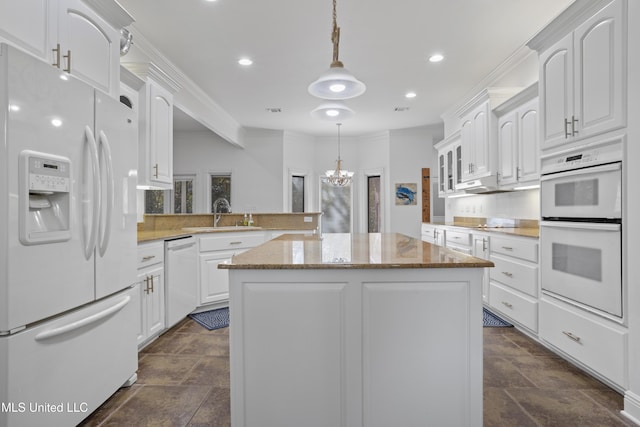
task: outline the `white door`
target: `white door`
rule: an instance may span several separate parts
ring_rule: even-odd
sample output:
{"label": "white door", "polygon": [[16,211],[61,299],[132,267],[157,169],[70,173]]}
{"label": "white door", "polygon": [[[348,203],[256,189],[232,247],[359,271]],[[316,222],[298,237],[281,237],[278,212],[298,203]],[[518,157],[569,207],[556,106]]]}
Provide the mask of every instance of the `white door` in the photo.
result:
{"label": "white door", "polygon": [[[0,60],[0,80],[7,90],[7,97],[10,108],[6,105],[1,107],[8,117],[1,133],[0,156],[7,181],[0,183],[0,203],[3,207],[0,219],[6,238],[2,251],[4,296],[0,300],[0,330],[5,331],[37,321],[94,300],[94,258],[84,256],[88,245],[88,232],[95,221],[90,211],[96,196],[89,187],[91,171],[83,153],[91,151],[91,142],[86,138],[85,127],[93,123],[93,89],[74,78],[60,79],[61,71],[16,49],[3,46],[3,54]],[[27,217],[20,218],[19,205],[23,203],[29,204],[29,193],[25,181],[28,171],[18,162],[23,149],[67,158],[70,162],[70,213],[69,217],[70,239],[63,241],[26,245],[19,240],[19,230]],[[22,172],[23,186],[19,185]],[[34,209],[26,215],[36,214]]]}
{"label": "white door", "polygon": [[95,137],[99,148],[100,170],[102,190],[102,197],[99,234],[96,249],[96,298],[100,298],[118,291],[134,283],[136,279],[137,229],[136,214],[137,152],[137,123],[135,113],[123,104],[96,90],[95,109]]}

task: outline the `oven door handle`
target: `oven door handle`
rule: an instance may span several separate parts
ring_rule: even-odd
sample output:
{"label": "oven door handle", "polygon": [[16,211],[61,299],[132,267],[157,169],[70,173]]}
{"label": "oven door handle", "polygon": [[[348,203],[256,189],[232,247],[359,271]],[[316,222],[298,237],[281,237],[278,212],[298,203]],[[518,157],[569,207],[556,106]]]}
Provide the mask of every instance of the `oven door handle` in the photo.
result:
{"label": "oven door handle", "polygon": [[608,231],[619,232],[621,229],[621,225],[613,223],[600,223],[584,222],[548,221],[541,221],[540,224],[541,227],[557,228],[567,228],[578,229],[593,230]]}
{"label": "oven door handle", "polygon": [[541,176],[540,181],[545,181],[553,179],[579,175],[583,175],[601,172],[615,171],[621,169],[621,162],[615,162],[617,163],[606,164],[598,166],[584,168],[572,170],[564,172],[554,173],[546,175]]}

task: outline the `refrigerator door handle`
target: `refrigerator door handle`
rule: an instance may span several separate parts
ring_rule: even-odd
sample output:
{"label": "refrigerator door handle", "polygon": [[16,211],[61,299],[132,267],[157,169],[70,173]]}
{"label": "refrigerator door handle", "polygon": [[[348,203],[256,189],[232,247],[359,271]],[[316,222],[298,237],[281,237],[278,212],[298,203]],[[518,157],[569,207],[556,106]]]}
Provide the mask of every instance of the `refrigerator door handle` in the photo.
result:
{"label": "refrigerator door handle", "polygon": [[79,320],[68,323],[62,326],[44,331],[35,336],[35,340],[40,341],[50,339],[74,331],[83,327],[99,321],[117,312],[127,305],[131,301],[131,296],[127,295],[125,298],[111,306],[99,312],[86,317]]}
{"label": "refrigerator door handle", "polygon": [[89,148],[90,160],[90,164],[92,176],[92,186],[93,194],[90,195],[92,216],[91,221],[91,227],[88,238],[86,235],[87,230],[86,225],[88,221],[87,215],[87,211],[85,208],[83,217],[84,223],[83,229],[85,233],[85,257],[88,261],[93,254],[95,248],[98,231],[98,224],[100,211],[101,193],[98,152],[96,142],[90,127],[86,125],[85,130],[85,139]]}
{"label": "refrigerator door handle", "polygon": [[111,231],[112,218],[114,207],[114,188],[113,165],[110,146],[108,139],[105,133],[101,130],[99,134],[100,150],[101,148],[100,154],[104,154],[104,161],[106,168],[106,204],[105,217],[100,216],[100,231],[98,247],[100,256],[104,256],[108,247]]}

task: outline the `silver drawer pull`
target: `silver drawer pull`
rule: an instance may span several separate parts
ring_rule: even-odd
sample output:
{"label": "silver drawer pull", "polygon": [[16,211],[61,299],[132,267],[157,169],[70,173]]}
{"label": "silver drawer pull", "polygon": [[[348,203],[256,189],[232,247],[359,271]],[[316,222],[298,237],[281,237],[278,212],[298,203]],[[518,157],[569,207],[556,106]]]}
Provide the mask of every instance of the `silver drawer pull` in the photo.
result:
{"label": "silver drawer pull", "polygon": [[510,278],[514,277],[513,276],[513,274],[509,272],[504,272],[503,270],[502,274]]}
{"label": "silver drawer pull", "polygon": [[232,245],[237,245],[242,243],[242,241],[233,241],[228,244]]}
{"label": "silver drawer pull", "polygon": [[505,301],[502,301],[502,304],[506,306],[507,308],[512,309],[513,309],[513,305]]}
{"label": "silver drawer pull", "polygon": [[150,260],[156,257],[154,256],[156,255],[151,255],[149,256],[144,256],[142,259],[143,262],[149,261]]}
{"label": "silver drawer pull", "polygon": [[511,247],[502,246],[502,249],[506,250],[511,251],[514,249]]}
{"label": "silver drawer pull", "polygon": [[562,331],[563,334],[572,340],[576,342],[581,342],[581,338],[580,337],[575,335],[570,332],[564,331]]}

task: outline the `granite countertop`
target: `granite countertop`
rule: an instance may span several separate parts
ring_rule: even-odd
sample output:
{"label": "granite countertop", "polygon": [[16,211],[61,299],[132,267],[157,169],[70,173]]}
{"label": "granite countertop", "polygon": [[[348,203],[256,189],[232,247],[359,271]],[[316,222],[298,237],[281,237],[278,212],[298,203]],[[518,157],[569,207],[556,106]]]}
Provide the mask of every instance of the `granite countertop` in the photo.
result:
{"label": "granite countertop", "polygon": [[356,234],[336,233],[317,235],[301,235],[287,234],[274,239],[248,251],[234,256],[230,262],[220,264],[218,268],[229,269],[368,269],[415,268],[482,268],[495,266],[491,262],[419,240],[399,233],[382,233]]}
{"label": "granite countertop", "polygon": [[[454,221],[452,222],[434,222],[424,223],[433,225],[442,226],[463,228],[468,230],[504,234],[514,236],[539,238],[539,230],[538,221],[532,220],[524,220],[518,221],[510,220],[506,220],[507,225],[482,227],[478,222],[469,222],[468,220],[458,221]],[[485,225],[488,221],[490,225],[492,220],[481,219],[480,223]]]}

